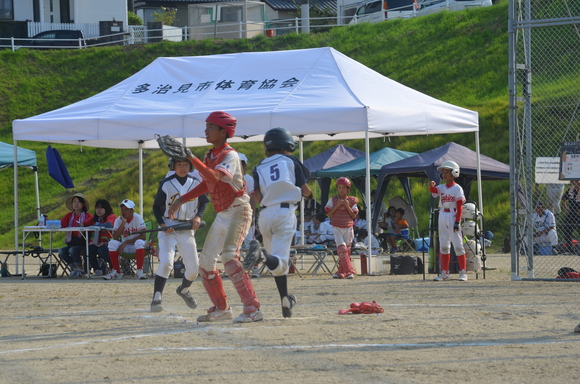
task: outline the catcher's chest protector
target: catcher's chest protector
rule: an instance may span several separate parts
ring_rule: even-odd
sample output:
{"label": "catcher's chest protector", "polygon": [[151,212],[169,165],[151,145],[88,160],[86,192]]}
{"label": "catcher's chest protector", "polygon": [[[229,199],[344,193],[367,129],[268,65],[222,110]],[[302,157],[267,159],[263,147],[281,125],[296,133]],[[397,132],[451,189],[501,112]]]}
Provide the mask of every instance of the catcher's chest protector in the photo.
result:
{"label": "catcher's chest protector", "polygon": [[[342,206],[336,210],[332,216],[330,221],[332,226],[341,228],[345,228],[352,227],[354,223],[348,212],[345,207]],[[358,202],[357,198],[353,196],[347,196],[347,199],[350,206],[352,206]],[[333,204],[335,207],[339,200],[339,196],[333,196],[332,199]]]}
{"label": "catcher's chest protector", "polygon": [[[229,207],[234,201],[236,197],[244,196],[245,191],[245,187],[237,193],[230,184],[220,181],[216,183],[207,183],[208,188],[215,211],[219,213]],[[212,149],[208,151],[205,157],[204,162],[209,168],[214,169],[221,163],[230,150],[234,149],[231,147],[227,146],[214,158],[211,157]]]}

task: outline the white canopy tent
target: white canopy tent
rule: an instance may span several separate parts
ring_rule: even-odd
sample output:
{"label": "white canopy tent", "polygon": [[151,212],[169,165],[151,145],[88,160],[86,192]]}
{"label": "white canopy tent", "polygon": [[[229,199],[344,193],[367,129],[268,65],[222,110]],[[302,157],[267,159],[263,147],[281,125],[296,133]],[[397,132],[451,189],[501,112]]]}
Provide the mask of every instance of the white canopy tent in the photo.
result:
{"label": "white canopy tent", "polygon": [[[224,110],[238,118],[237,136],[228,142],[261,141],[266,130],[278,126],[286,127],[301,141],[365,139],[368,171],[369,139],[374,137],[460,133],[475,132],[477,149],[479,155],[478,113],[438,100],[395,82],[330,47],[300,50],[233,54],[192,57],[158,58],[139,72],[118,84],[92,97],[57,110],[13,122],[14,141],[29,140],[113,148],[158,148],[154,134],[170,135],[184,140],[188,146],[206,146],[204,120],[211,111]],[[368,182],[366,195],[370,197],[370,186]]]}

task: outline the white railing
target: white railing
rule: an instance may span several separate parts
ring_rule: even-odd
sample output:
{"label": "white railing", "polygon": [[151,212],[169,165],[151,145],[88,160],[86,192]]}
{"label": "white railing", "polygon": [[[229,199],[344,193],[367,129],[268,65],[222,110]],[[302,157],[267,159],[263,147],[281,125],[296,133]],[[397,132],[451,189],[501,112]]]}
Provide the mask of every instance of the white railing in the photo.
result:
{"label": "white railing", "polygon": [[[99,37],[99,24],[61,23],[40,23],[28,22],[29,36],[48,30],[58,29],[77,30],[83,30],[87,47],[111,45],[143,44],[165,40],[172,41],[198,40],[212,38],[232,39],[249,38],[259,35],[273,36],[291,33],[308,33],[325,28],[340,26],[348,26],[353,16],[339,16],[335,17],[302,19],[298,18],[259,22],[220,23],[183,27],[173,27],[163,26],[163,29],[149,29],[145,26],[127,26],[127,32],[123,32]],[[413,7],[410,17],[421,15],[428,4],[442,2],[446,3],[453,11],[452,0],[426,0]],[[17,38],[0,38],[0,48],[10,48],[14,51],[20,48],[27,39]],[[491,4],[491,0],[474,0],[470,2],[461,2],[462,7],[473,6],[483,6]],[[74,46],[59,47],[55,46],[46,48],[66,48],[73,49],[85,47],[79,39],[79,44]]]}
{"label": "white railing", "polygon": [[28,36],[32,37],[41,32],[52,30],[82,30],[85,38],[99,37],[100,33],[100,28],[98,23],[48,23],[32,22],[28,22]]}

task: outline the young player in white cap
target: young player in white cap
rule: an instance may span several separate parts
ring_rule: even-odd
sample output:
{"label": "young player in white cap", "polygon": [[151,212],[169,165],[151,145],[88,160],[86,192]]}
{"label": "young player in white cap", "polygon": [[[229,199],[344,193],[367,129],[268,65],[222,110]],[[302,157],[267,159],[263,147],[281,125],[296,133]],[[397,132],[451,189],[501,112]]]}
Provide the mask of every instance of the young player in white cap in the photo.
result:
{"label": "young player in white cap", "polygon": [[309,171],[296,157],[289,155],[295,150],[296,146],[291,134],[287,129],[278,127],[269,130],[264,137],[264,146],[268,157],[262,160],[253,170],[254,182],[254,191],[252,198],[256,203],[261,205],[261,209],[258,223],[264,240],[264,249],[260,249],[259,241],[253,240],[248,253],[243,261],[245,270],[251,270],[256,262],[263,262],[274,277],[281,300],[283,318],[288,318],[292,316],[292,309],[296,301],[295,296],[288,293],[287,278],[292,240],[295,234],[297,221],[295,214],[297,204],[301,201],[302,195],[311,196],[312,192],[306,183],[310,175]]}
{"label": "young player in white cap", "polygon": [[453,161],[446,161],[436,169],[441,172],[441,176],[445,183],[437,185],[436,181],[431,181],[430,188],[433,197],[440,197],[439,208],[438,231],[439,237],[441,273],[433,281],[442,281],[449,280],[450,248],[452,242],[456,254],[460,270],[459,277],[459,281],[467,281],[466,262],[466,257],[463,242],[463,237],[460,227],[460,223],[465,196],[462,188],[453,181],[460,175],[460,169],[457,163]]}
{"label": "young player in white cap", "polygon": [[[113,228],[113,235],[108,244],[109,254],[113,268],[109,274],[102,278],[109,280],[122,279],[123,275],[120,270],[119,261],[119,253],[134,253],[137,268],[135,276],[138,279],[148,279],[142,270],[145,256],[145,242],[146,234],[129,234],[132,232],[145,230],[146,227],[142,217],[138,214],[134,212],[135,204],[132,200],[125,199],[120,203],[121,215],[115,221]],[[117,240],[121,237],[121,241]]]}
{"label": "young player in white cap", "polygon": [[206,141],[214,146],[207,153],[203,162],[194,156],[188,157],[203,179],[200,185],[175,200],[168,210],[169,217],[174,218],[179,208],[183,203],[209,192],[217,215],[207,234],[203,249],[199,256],[200,262],[199,272],[204,286],[213,305],[206,314],[197,318],[198,322],[209,322],[228,319],[233,317],[224,289],[222,279],[217,268],[217,258],[221,257],[226,273],[232,282],[243,304],[243,313],[233,320],[237,323],[255,322],[263,320],[263,315],[250,278],[243,269],[239,257],[240,248],[251,224],[252,212],[249,201],[250,197],[246,194],[240,160],[237,152],[227,143],[227,139],[234,136],[237,120],[226,112],[217,111],[210,114],[206,120]]}
{"label": "young player in white cap", "polygon": [[172,228],[159,232],[159,262],[155,276],[153,299],[151,305],[151,312],[159,312],[163,310],[162,297],[165,285],[174,265],[175,250],[176,245],[185,265],[185,271],[181,284],[176,291],[179,296],[183,298],[187,306],[193,309],[197,307],[196,300],[190,292],[189,288],[198,275],[199,263],[195,238],[195,232],[199,227],[202,216],[209,201],[205,194],[182,205],[174,215],[175,219],[168,218],[168,209],[176,198],[190,191],[202,181],[191,176],[193,165],[188,161],[169,160],[168,168],[175,173],[161,181],[153,206],[153,212],[160,227],[174,226],[184,223],[191,223],[191,229],[176,231]]}

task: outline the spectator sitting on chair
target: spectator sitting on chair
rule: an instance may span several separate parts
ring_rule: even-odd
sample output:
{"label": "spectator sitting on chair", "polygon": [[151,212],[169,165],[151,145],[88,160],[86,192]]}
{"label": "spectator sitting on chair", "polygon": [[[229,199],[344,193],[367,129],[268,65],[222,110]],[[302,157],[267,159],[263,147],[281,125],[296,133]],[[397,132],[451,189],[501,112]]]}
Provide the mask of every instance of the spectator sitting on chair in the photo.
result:
{"label": "spectator sitting on chair", "polygon": [[381,244],[382,248],[386,251],[388,249],[389,245],[388,241],[388,237],[393,235],[394,233],[392,224],[395,219],[396,221],[396,209],[394,206],[390,206],[385,213],[384,217],[378,223],[379,227],[385,231],[379,234],[379,239],[381,239]]}
{"label": "spectator sitting on chair", "polygon": [[[358,233],[355,246],[357,248],[361,248],[368,249],[368,231],[365,229],[361,229]],[[379,242],[375,236],[371,234],[371,253],[369,254],[375,255],[379,254],[381,250]]]}
{"label": "spectator sitting on chair", "polygon": [[326,214],[322,212],[320,212],[315,215],[314,222],[314,226],[313,233],[308,239],[309,244],[324,244],[334,240],[334,235],[332,227],[330,223],[327,219]]}
{"label": "spectator sitting on chair", "polygon": [[[111,262],[113,268],[109,274],[103,277],[105,280],[123,279],[123,275],[121,272],[119,262],[119,254],[124,253],[135,254],[136,266],[137,268],[135,276],[138,279],[148,279],[142,269],[144,264],[145,252],[145,244],[146,234],[131,234],[131,232],[139,231],[147,229],[141,215],[134,213],[135,204],[133,201],[126,199],[120,203],[121,211],[121,216],[116,218],[113,228],[113,235],[108,244],[108,248]],[[121,241],[117,240],[121,237]]]}
{"label": "spectator sitting on chair", "polygon": [[545,208],[544,204],[540,200],[536,204],[535,210],[532,219],[534,230],[533,238],[535,243],[549,243],[555,247],[558,243],[558,239],[554,214],[549,210]]}
{"label": "spectator sitting on chair", "polygon": [[[307,242],[308,237],[313,235],[314,231],[314,222],[312,218],[310,210],[304,210],[304,229],[305,245]],[[297,218],[297,228],[295,238],[295,244],[301,244],[301,235],[302,237],[301,228],[300,216],[298,213]]]}
{"label": "spectator sitting on chair", "polygon": [[108,244],[113,234],[108,229],[112,229],[115,221],[117,217],[113,212],[112,208],[109,202],[104,199],[100,199],[95,204],[95,215],[92,220],[91,225],[101,227],[106,229],[99,231],[96,231],[95,237],[89,247],[89,261],[90,265],[93,269],[95,276],[103,276],[107,274],[107,270],[111,263],[108,248]]}
{"label": "spectator sitting on chair", "polygon": [[359,231],[363,230],[367,230],[366,210],[359,210],[354,221],[353,229],[356,237],[358,236]]}
{"label": "spectator sitting on chair", "polygon": [[[66,246],[59,249],[59,256],[70,268],[70,278],[80,278],[85,272],[82,266],[81,252],[86,249],[86,241],[81,232],[72,232],[66,232],[66,239],[65,237]],[[66,199],[65,205],[71,212],[67,213],[61,220],[61,228],[74,227],[81,227],[90,226],[93,218],[91,214],[87,212],[89,203],[82,193],[78,193]]]}
{"label": "spectator sitting on chair", "polygon": [[395,218],[392,222],[392,226],[393,232],[387,239],[389,244],[391,248],[390,253],[392,254],[399,250],[397,246],[397,240],[402,238],[401,234],[401,230],[409,228],[408,222],[402,218],[406,212],[401,208],[396,209]]}

